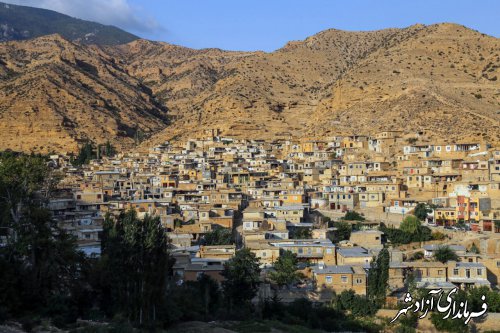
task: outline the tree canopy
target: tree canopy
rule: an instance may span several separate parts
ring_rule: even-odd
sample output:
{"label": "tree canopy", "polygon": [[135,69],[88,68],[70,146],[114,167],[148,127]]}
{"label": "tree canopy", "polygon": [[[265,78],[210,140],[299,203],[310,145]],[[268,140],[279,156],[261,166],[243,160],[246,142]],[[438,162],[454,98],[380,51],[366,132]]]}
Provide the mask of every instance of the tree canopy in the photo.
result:
{"label": "tree canopy", "polygon": [[414,233],[418,230],[421,225],[420,221],[416,216],[412,215],[407,215],[404,219],[402,223],[400,225],[400,230],[401,230],[408,233]]}
{"label": "tree canopy", "polygon": [[296,255],[290,251],[285,251],[281,253],[278,259],[274,264],[274,270],[269,273],[269,279],[277,285],[282,286],[289,285],[299,280],[303,276],[297,271],[297,267],[298,261]]}
{"label": "tree canopy", "polygon": [[230,309],[236,304],[249,302],[256,294],[260,281],[260,271],[259,262],[254,253],[253,253],[247,248],[245,248],[237,251],[234,257],[227,261],[224,265],[224,269],[222,275],[225,279],[222,283],[224,294],[230,305]]}
{"label": "tree canopy", "polygon": [[449,261],[458,261],[459,259],[455,251],[453,250],[448,246],[439,246],[434,253],[434,258],[438,261],[445,263]]}

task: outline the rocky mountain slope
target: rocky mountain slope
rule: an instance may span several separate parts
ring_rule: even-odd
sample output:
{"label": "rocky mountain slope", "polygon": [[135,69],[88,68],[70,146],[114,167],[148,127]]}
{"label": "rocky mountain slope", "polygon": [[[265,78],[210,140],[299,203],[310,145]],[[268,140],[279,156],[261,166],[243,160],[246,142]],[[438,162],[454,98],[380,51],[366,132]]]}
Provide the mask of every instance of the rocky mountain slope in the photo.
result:
{"label": "rocky mountain slope", "polygon": [[[132,147],[137,132],[150,136],[147,145],[171,139],[199,135],[204,129],[219,128],[223,134],[249,138],[283,138],[291,136],[321,137],[338,133],[373,134],[380,130],[401,129],[408,132],[425,131],[441,139],[461,138],[465,140],[479,136],[489,141],[498,141],[500,136],[500,58],[500,40],[451,23],[429,26],[417,25],[404,29],[391,29],[369,32],[324,31],[301,41],[291,42],[275,52],[234,52],[215,49],[196,50],[164,43],[138,40],[122,45],[84,45],[66,40],[58,36],[48,36],[21,42],[0,43],[0,148],[47,150],[72,150],[84,139],[99,143],[109,140],[124,148]],[[32,132],[45,139],[32,139]]]}
{"label": "rocky mountain slope", "polygon": [[89,140],[96,143],[104,143],[108,139],[120,147],[131,147],[137,133],[153,133],[163,128],[167,122],[167,109],[157,102],[149,89],[116,64],[116,60],[103,54],[97,49],[72,43],[57,35],[52,35],[28,41],[0,43],[0,149],[11,149],[25,151],[75,151],[82,142]]}
{"label": "rocky mountain slope", "polygon": [[8,4],[0,2],[0,42],[15,40],[23,40],[56,33],[61,35],[68,40],[77,41],[84,44],[106,44],[113,45],[127,43],[139,38],[134,35],[113,26],[108,26],[93,22],[77,19],[54,11],[38,8]]}

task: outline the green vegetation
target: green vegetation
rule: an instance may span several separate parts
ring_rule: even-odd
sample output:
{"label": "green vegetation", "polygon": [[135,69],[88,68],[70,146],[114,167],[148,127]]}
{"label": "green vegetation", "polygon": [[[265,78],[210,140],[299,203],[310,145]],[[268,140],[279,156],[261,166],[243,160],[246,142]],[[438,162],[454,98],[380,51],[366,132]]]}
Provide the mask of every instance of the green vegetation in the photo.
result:
{"label": "green vegetation", "polygon": [[225,263],[222,275],[225,279],[222,284],[225,296],[231,311],[235,305],[239,308],[246,306],[250,306],[250,300],[256,295],[258,287],[260,283],[260,273],[259,262],[254,253],[251,252],[247,247],[236,252],[235,256]]}
{"label": "green vegetation", "polygon": [[365,219],[362,215],[355,211],[348,211],[342,219],[344,220],[351,221],[365,221]]}
{"label": "green vegetation", "polygon": [[76,158],[72,159],[72,165],[79,166],[84,164],[88,164],[92,159],[96,159],[104,156],[110,157],[116,155],[116,150],[114,146],[108,141],[103,145],[97,145],[96,149],[91,142],[87,142],[82,146],[80,147],[79,152]]}
{"label": "green vegetation", "polygon": [[372,261],[368,275],[368,279],[367,290],[368,298],[373,301],[380,306],[385,303],[385,299],[388,285],[389,271],[389,264],[390,258],[388,250],[384,248],[379,253],[376,259]]}
{"label": "green vegetation", "polygon": [[[9,4],[9,6],[0,6],[0,21],[11,28],[9,40],[18,40],[32,38],[57,33],[70,40],[79,40],[83,43],[90,43],[110,45],[123,44],[136,40],[138,37],[113,26],[108,26],[93,22],[78,19],[46,9],[28,7]],[[89,39],[85,38],[85,34],[94,33]],[[26,36],[25,31],[29,32]]]}
{"label": "green vegetation", "polygon": [[435,251],[434,256],[434,258],[438,261],[445,263],[449,261],[458,261],[459,259],[456,253],[448,246],[441,246]]}
{"label": "green vegetation", "polygon": [[332,242],[337,243],[343,240],[349,240],[352,230],[352,228],[350,224],[346,222],[334,222],[333,226],[337,229],[335,230],[332,238]]}
{"label": "green vegetation", "polygon": [[421,227],[421,223],[419,219],[415,216],[411,215],[407,215],[409,216],[406,216],[402,223],[400,225],[400,230],[407,233],[414,233]]}
{"label": "green vegetation", "polygon": [[420,203],[415,207],[413,215],[414,214],[419,220],[425,220],[429,212],[430,213],[432,211],[427,205],[423,203]]}
{"label": "green vegetation", "polygon": [[274,271],[269,272],[269,278],[271,281],[279,286],[287,286],[299,280],[303,276],[297,271],[297,267],[298,261],[296,255],[290,251],[283,251],[274,265]]}
{"label": "green vegetation", "polygon": [[205,245],[229,245],[234,244],[234,243],[233,237],[231,229],[225,228],[217,228],[213,230],[212,231],[205,234],[204,239]]}
{"label": "green vegetation", "polygon": [[[421,225],[419,220],[412,216],[411,215],[410,219],[405,218],[406,223],[404,222],[401,224],[400,229],[388,228],[383,223],[379,229],[383,232],[389,241],[393,244],[407,244],[413,242],[418,242],[431,240],[433,238],[431,230],[427,227]],[[413,232],[405,231],[406,230],[411,230],[415,230]]]}
{"label": "green vegetation", "polygon": [[311,239],[312,237],[312,232],[311,228],[303,227],[296,227],[292,234],[292,238],[295,239]]}
{"label": "green vegetation", "polygon": [[349,311],[352,315],[357,316],[372,316],[377,312],[378,308],[375,302],[371,300],[367,300],[367,298],[363,296],[356,295],[353,290],[344,290],[337,298],[338,308],[340,309]]}

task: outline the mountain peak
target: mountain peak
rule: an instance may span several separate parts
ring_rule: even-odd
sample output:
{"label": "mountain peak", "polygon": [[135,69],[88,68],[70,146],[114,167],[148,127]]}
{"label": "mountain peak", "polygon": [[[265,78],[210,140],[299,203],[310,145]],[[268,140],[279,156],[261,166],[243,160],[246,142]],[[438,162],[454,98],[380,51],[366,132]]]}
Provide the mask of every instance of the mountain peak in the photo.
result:
{"label": "mountain peak", "polygon": [[127,43],[138,38],[134,35],[113,26],[109,26],[97,23],[74,18],[51,10],[8,4],[0,2],[0,42],[6,41],[30,39],[51,34],[58,33],[68,40],[74,41],[83,44],[94,44],[113,45]]}

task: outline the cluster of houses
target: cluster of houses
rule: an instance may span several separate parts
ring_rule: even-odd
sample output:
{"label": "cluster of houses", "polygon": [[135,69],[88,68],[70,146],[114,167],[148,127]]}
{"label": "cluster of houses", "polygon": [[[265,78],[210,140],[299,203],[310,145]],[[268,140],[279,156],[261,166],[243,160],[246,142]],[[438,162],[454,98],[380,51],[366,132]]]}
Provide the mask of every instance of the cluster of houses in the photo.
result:
{"label": "cluster of houses", "polygon": [[[407,136],[398,131],[384,131],[372,137],[359,135],[338,136],[321,139],[280,140],[274,141],[234,139],[220,136],[214,129],[202,138],[159,145],[146,150],[119,154],[113,157],[104,157],[81,167],[72,167],[67,156],[51,155],[53,165],[65,174],[56,195],[49,203],[49,208],[60,225],[75,235],[82,250],[89,255],[99,255],[103,220],[106,214],[115,215],[133,208],[141,218],[147,214],[158,217],[168,234],[176,262],[174,270],[181,281],[195,280],[204,273],[221,282],[223,265],[242,247],[249,248],[259,259],[263,271],[269,270],[285,250],[295,253],[301,264],[300,268],[313,289],[339,291],[351,289],[360,294],[366,294],[367,272],[373,259],[384,246],[384,234],[376,229],[382,223],[398,223],[420,203],[425,203],[430,209],[425,222],[432,226],[446,226],[465,225],[472,232],[484,235],[478,245],[481,254],[467,252],[465,245],[456,244],[455,249],[461,260],[457,262],[440,263],[432,260],[433,245],[426,246],[424,260],[407,261],[408,255],[402,250],[390,247],[390,289],[400,291],[411,272],[419,286],[446,288],[486,285],[496,287],[500,273],[500,204],[500,148],[481,142],[445,143],[427,143],[425,132]],[[324,216],[339,217],[349,211],[358,211],[366,217],[361,230],[352,233],[348,241],[333,243],[335,231]],[[233,233],[234,245],[208,245],[204,236],[218,229],[228,229]]]}

